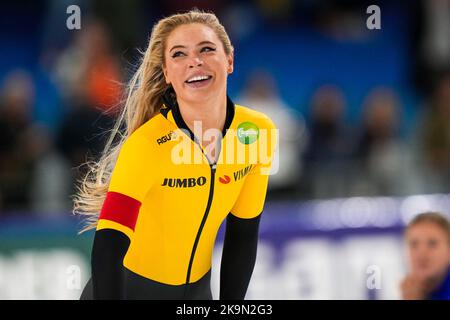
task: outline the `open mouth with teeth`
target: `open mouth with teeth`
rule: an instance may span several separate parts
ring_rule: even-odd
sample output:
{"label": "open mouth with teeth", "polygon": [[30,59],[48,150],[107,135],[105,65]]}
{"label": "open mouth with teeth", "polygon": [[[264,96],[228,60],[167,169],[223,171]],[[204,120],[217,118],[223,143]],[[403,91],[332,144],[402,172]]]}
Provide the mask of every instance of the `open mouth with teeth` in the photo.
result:
{"label": "open mouth with teeth", "polygon": [[189,79],[185,81],[185,83],[192,87],[199,87],[207,84],[212,78],[212,76],[208,75],[204,75],[202,76],[196,76]]}

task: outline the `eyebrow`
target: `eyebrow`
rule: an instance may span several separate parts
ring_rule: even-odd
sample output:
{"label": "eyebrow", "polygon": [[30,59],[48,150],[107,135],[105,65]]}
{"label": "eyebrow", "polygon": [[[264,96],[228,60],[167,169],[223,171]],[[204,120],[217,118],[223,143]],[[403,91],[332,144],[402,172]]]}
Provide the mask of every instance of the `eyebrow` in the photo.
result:
{"label": "eyebrow", "polygon": [[[210,44],[216,46],[216,44],[210,41],[203,41],[197,44],[197,46],[200,46],[206,44]],[[180,48],[186,48],[186,46],[180,45],[176,45],[172,47],[169,51],[170,52],[175,49]]]}

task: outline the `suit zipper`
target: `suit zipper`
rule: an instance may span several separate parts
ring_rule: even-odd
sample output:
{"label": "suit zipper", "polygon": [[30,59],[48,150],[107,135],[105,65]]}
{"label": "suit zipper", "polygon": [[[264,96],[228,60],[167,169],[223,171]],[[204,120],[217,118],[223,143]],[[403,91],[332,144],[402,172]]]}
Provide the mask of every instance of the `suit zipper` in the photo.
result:
{"label": "suit zipper", "polygon": [[188,286],[190,281],[191,272],[194,259],[196,251],[200,238],[203,229],[207,219],[211,206],[214,193],[214,185],[216,168],[216,164],[210,164],[211,179],[210,182],[210,190],[207,205],[199,228],[195,239],[191,254],[187,272],[185,287],[184,293],[184,297],[186,297],[187,293]]}

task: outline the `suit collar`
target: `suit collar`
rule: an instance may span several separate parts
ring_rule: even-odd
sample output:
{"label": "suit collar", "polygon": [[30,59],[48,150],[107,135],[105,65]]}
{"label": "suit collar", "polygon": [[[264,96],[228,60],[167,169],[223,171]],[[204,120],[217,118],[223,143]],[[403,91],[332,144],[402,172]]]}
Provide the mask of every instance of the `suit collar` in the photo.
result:
{"label": "suit collar", "polygon": [[[162,99],[163,103],[160,113],[167,119],[175,124],[178,128],[186,130],[190,135],[191,139],[195,141],[195,137],[192,131],[191,131],[182,117],[179,107],[177,102],[175,93],[172,87],[169,87],[163,95]],[[226,117],[224,127],[222,131],[222,137],[225,137],[226,132],[230,127],[234,118],[235,114],[235,105],[227,94]]]}

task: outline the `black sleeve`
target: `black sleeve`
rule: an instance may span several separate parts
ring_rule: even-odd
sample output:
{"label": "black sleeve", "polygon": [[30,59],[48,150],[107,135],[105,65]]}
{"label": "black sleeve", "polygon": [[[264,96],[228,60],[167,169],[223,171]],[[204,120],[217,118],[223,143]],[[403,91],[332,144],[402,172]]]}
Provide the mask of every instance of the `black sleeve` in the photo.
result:
{"label": "black sleeve", "polygon": [[129,246],[130,242],[129,238],[123,233],[112,229],[102,229],[95,233],[94,241],[91,260],[93,291],[93,297],[95,300],[100,299],[124,299],[124,279],[123,260]]}
{"label": "black sleeve", "polygon": [[258,237],[259,223],[261,215],[251,219],[245,219],[239,218],[229,213],[226,223],[226,229],[222,256],[220,276],[220,300],[244,300],[256,260]]}

